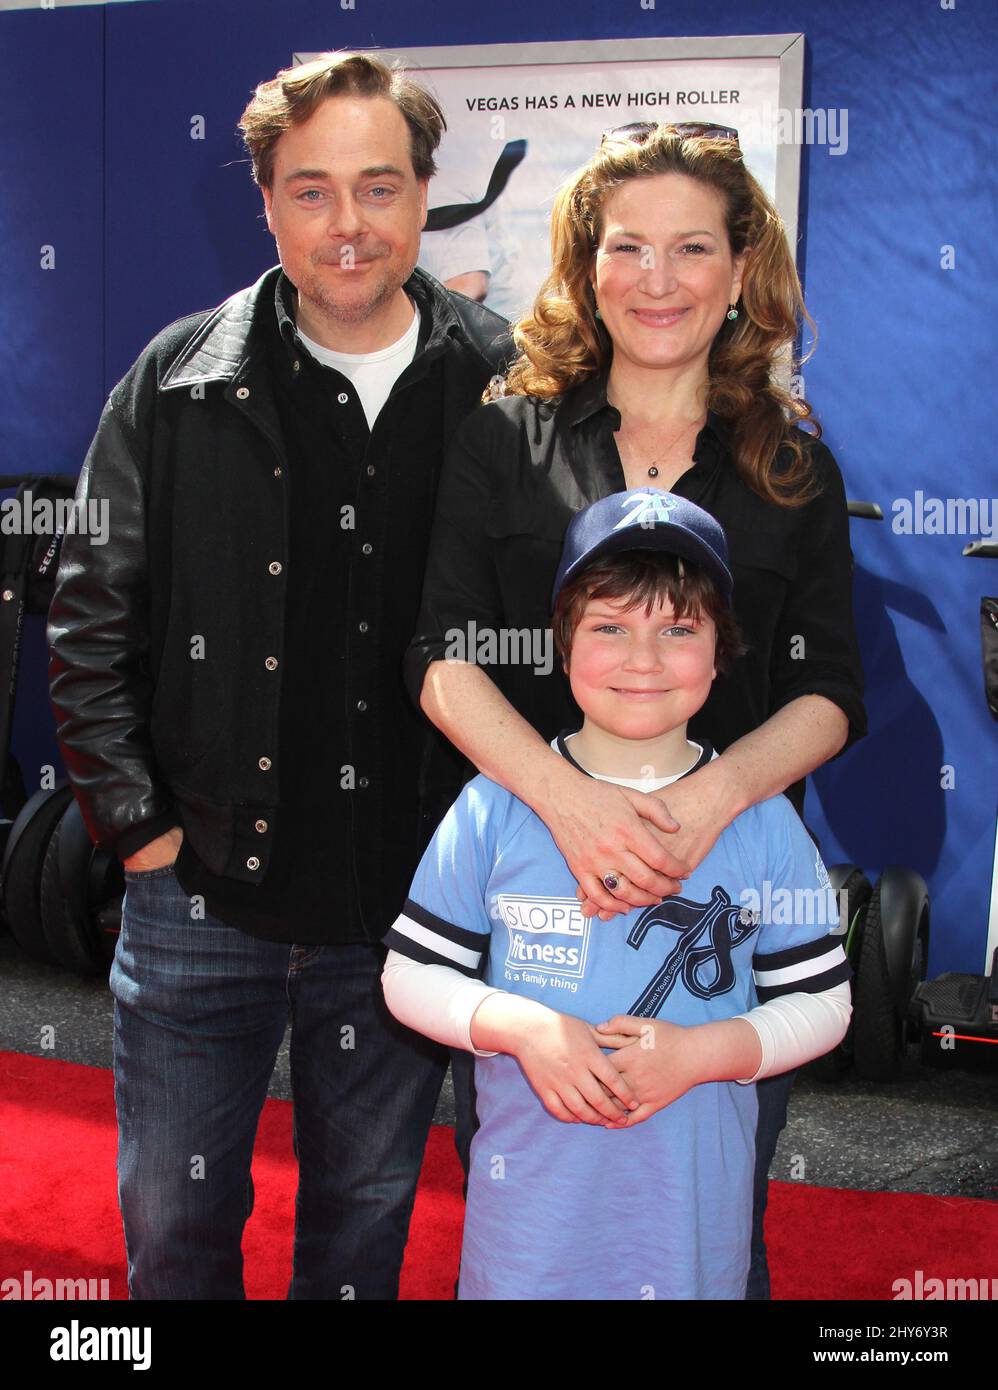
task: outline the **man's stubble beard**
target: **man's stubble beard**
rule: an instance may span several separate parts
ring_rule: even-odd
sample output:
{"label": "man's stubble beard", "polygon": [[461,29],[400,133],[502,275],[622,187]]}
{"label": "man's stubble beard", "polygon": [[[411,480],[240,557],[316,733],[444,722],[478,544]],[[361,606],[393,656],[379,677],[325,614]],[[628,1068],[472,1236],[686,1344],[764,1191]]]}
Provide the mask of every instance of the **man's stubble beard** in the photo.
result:
{"label": "man's stubble beard", "polygon": [[336,299],[320,275],[311,272],[298,288],[299,295],[305,299],[315,313],[339,326],[357,326],[363,324],[381,308],[392,300],[405,283],[412,271],[403,277],[387,265],[379,283],[370,288],[366,298],[350,302]]}

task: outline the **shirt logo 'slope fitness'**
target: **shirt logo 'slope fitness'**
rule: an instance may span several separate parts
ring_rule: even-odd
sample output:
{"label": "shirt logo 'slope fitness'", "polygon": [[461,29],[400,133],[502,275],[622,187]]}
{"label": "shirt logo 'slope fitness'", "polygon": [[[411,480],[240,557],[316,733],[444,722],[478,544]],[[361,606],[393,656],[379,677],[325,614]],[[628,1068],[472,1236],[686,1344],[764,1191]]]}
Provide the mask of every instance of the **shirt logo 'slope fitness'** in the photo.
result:
{"label": "shirt logo 'slope fitness'", "polygon": [[740,944],[758,930],[760,914],[734,904],[722,886],[714,885],[710,903],[699,903],[678,896],[645,909],[628,935],[626,942],[636,950],[640,949],[652,926],[662,925],[680,933],[676,944],[650,982],[626,1012],[634,1017],[656,1017],[679,978],[689,993],[699,998],[708,999],[728,992],[736,982],[730,949]]}
{"label": "shirt logo 'slope fitness'", "polygon": [[497,897],[500,914],[509,932],[509,943],[505,962],[507,970],[519,971],[525,968],[546,976],[559,975],[581,980],[584,975],[589,946],[590,922],[582,913],[578,899],[500,893]]}

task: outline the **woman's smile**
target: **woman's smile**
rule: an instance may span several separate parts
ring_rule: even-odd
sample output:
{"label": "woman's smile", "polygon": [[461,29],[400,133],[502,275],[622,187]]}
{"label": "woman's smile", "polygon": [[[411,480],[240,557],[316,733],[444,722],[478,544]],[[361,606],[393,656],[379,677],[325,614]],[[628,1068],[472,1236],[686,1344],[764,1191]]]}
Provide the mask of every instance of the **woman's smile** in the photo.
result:
{"label": "woman's smile", "polygon": [[630,311],[639,323],[649,327],[658,328],[666,328],[678,323],[688,312],[688,308],[672,309],[661,309],[657,310],[642,308],[635,308]]}

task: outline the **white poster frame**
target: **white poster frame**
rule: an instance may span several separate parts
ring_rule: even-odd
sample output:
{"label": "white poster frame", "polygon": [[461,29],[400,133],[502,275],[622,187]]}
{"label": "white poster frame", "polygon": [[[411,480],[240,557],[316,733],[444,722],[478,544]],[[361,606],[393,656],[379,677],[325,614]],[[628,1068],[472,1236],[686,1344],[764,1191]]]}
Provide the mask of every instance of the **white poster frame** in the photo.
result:
{"label": "white poster frame", "polygon": [[[577,65],[586,67],[667,60],[723,61],[732,59],[767,58],[778,59],[778,108],[784,112],[800,112],[803,94],[804,37],[803,33],[558,41],[357,50],[370,53],[387,62],[400,61],[418,77],[420,72],[443,68],[502,68],[537,65],[567,67]],[[789,246],[797,259],[801,178],[801,141],[776,139],[774,134],[775,184],[774,202],[786,228]],[[294,53],[295,65],[320,56],[314,52]],[[671,119],[676,112],[651,113],[652,118]],[[682,118],[696,119],[695,110]]]}

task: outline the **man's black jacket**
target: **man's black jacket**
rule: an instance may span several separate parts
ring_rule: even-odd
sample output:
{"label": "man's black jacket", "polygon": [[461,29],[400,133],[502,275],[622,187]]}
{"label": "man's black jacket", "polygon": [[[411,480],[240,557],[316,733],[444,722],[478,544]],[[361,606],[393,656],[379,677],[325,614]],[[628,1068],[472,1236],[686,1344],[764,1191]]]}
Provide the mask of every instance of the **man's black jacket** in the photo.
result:
{"label": "man's black jacket", "polygon": [[[193,850],[210,871],[239,880],[260,881],[267,868],[259,826],[273,823],[280,800],[279,771],[273,764],[279,729],[280,683],[260,653],[281,653],[285,618],[280,557],[287,557],[286,457],[262,343],[261,314],[273,312],[277,267],[214,309],[183,319],[161,331],[110,395],[80,478],[77,499],[107,501],[109,540],[103,547],[76,533],[66,536],[49,623],[51,693],[63,756],[92,839],[126,857],[179,821]],[[433,323],[429,341],[396,384],[417,381],[436,356],[442,361],[443,441],[447,442],[509,352],[505,321],[479,304],[448,292],[418,268],[413,275]],[[460,787],[460,761],[444,738],[425,724],[420,793],[421,813],[429,832]],[[380,936],[383,865],[372,846],[369,863],[354,865],[362,916]],[[369,527],[376,561],[369,570],[372,600],[392,581],[391,558]],[[211,651],[198,651],[206,595],[211,594]],[[339,523],[332,517],[316,519],[316,545]],[[434,491],[441,458],[412,460],[433,474]]]}

